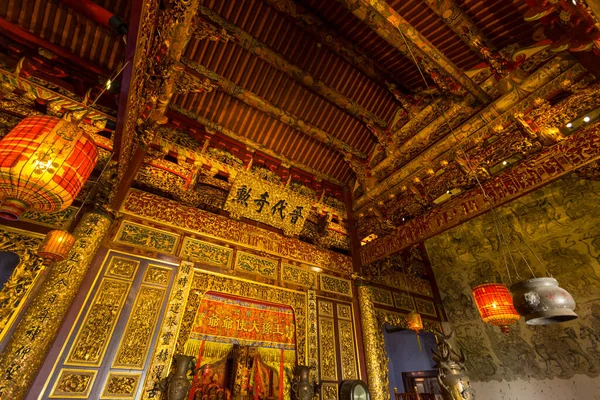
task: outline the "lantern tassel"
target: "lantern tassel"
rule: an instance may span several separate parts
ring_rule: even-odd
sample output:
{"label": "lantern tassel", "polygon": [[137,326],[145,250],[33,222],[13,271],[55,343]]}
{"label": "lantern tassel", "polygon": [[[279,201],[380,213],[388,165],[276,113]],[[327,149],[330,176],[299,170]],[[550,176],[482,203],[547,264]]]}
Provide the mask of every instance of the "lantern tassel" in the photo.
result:
{"label": "lantern tassel", "polygon": [[421,344],[419,332],[416,332],[416,336],[419,350],[422,354],[422,346]]}

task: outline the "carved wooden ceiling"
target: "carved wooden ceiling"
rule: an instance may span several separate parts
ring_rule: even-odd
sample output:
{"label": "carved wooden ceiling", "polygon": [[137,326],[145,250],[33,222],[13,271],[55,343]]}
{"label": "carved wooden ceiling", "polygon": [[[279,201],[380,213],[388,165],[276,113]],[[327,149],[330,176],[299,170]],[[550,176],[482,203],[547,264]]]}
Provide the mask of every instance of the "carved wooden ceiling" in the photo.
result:
{"label": "carved wooden ceiling", "polygon": [[[186,2],[150,0],[135,2],[120,0],[93,0],[96,4],[128,22],[130,31],[127,43],[104,26],[76,12],[57,0],[7,0],[0,4],[3,62],[14,66],[21,56],[29,56],[28,72],[57,84],[60,79],[73,87],[85,85],[101,88],[102,82],[127,62],[119,95],[107,93],[99,103],[116,114],[115,150],[125,165],[137,156],[128,148],[134,134],[130,121],[142,121],[148,117],[141,109],[132,110],[131,99],[154,84],[146,72],[161,59],[157,38],[166,33],[147,32],[148,19],[155,18],[155,29],[161,25],[159,9],[182,6],[181,20],[189,21],[190,31],[178,36],[184,45],[176,58],[176,68],[160,77],[175,87],[166,95],[168,127],[186,132],[200,148],[205,140],[244,159],[264,157],[270,170],[284,178],[300,170],[315,181],[328,181],[337,188],[346,185],[354,187],[356,216],[375,219],[380,232],[429,211],[441,195],[456,188],[443,186],[444,181],[461,182],[461,191],[471,187],[465,165],[456,156],[458,143],[480,129],[473,120],[494,121],[504,112],[513,113],[518,102],[499,101],[519,84],[530,82],[526,90],[536,91],[551,82],[534,74],[556,54],[550,51],[570,48],[572,57],[595,59],[596,45],[577,35],[585,27],[587,34],[600,25],[583,2],[566,6],[566,15],[548,2],[533,0],[338,0],[194,0]],[[515,144],[498,137],[498,132],[527,131],[527,118],[511,115],[494,134],[477,134],[487,145],[470,156],[501,163],[498,151]],[[566,61],[547,73],[564,74],[575,62]],[[539,102],[552,102],[563,88],[539,96]],[[53,67],[66,72],[67,77],[52,78]],[[41,56],[40,47],[51,51],[56,57]],[[423,189],[425,178],[430,179],[430,192]],[[122,193],[131,183],[132,177],[119,189]],[[197,2],[192,14],[185,8]],[[362,235],[372,228],[365,222]],[[138,171],[129,165],[127,173]],[[451,134],[450,125],[460,134]]]}

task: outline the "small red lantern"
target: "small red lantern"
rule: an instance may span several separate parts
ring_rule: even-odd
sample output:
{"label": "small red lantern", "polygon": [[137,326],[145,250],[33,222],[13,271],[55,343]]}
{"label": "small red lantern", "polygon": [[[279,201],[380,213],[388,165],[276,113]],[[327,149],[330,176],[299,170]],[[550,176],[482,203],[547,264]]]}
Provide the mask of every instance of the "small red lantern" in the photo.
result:
{"label": "small red lantern", "polygon": [[423,322],[421,316],[418,312],[414,311],[407,315],[407,320],[409,329],[414,331],[417,333],[423,329]]}
{"label": "small red lantern", "polygon": [[513,300],[507,287],[501,284],[495,283],[487,283],[473,287],[473,294],[477,307],[484,322],[495,326],[499,326],[502,332],[509,333],[510,331],[509,325],[518,321],[520,317],[513,305]]}
{"label": "small red lantern", "polygon": [[63,230],[51,230],[46,236],[40,245],[37,255],[44,260],[44,265],[49,265],[55,262],[63,261],[68,255],[75,242],[75,237],[68,232]]}
{"label": "small red lantern", "polygon": [[45,212],[54,212],[64,210],[71,204],[96,165],[98,154],[95,143],[85,132],[69,121],[50,116],[35,116],[25,118],[0,141],[0,218],[18,220],[20,215],[28,209]]}

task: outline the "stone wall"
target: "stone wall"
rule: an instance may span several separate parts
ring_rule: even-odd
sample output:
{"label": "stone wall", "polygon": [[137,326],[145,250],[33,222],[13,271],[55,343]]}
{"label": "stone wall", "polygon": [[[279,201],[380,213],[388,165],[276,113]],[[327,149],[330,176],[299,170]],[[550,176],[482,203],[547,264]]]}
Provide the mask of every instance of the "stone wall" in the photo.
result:
{"label": "stone wall", "polygon": [[[465,351],[470,376],[477,391],[477,398],[488,400],[545,399],[600,399],[600,305],[600,182],[582,179],[573,174],[517,200],[498,210],[505,236],[510,239],[509,270],[514,283],[517,270],[522,278],[530,278],[531,274],[519,253],[521,251],[538,276],[543,276],[543,268],[525,245],[528,244],[563,288],[567,289],[574,297],[577,303],[578,320],[558,325],[531,327],[526,325],[523,319],[511,327],[511,334],[502,334],[498,328],[487,325],[480,318],[471,294],[471,288],[477,284],[501,279],[505,284],[510,285],[492,214],[488,213],[425,242],[447,314],[458,341]],[[516,268],[511,265],[510,256],[515,260]]]}

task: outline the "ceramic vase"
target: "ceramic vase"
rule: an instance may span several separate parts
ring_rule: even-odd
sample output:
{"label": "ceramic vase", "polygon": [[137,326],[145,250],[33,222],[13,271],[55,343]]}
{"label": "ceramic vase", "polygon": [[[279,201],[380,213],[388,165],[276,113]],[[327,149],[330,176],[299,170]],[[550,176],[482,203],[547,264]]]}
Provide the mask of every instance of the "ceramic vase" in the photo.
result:
{"label": "ceramic vase", "polygon": [[292,384],[292,390],[294,394],[296,400],[312,400],[314,393],[314,389],[312,385],[309,381],[309,367],[300,365],[295,367],[294,374],[294,380]]}

